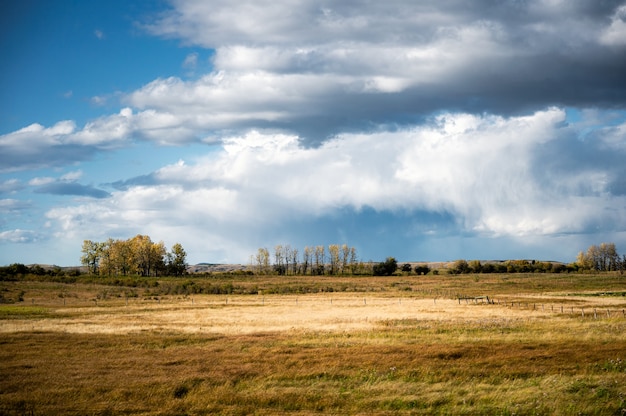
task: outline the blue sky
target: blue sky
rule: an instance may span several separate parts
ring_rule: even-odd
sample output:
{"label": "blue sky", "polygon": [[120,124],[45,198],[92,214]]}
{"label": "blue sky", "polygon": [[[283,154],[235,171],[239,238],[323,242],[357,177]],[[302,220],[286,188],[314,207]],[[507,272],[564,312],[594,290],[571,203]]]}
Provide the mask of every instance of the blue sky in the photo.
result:
{"label": "blue sky", "polygon": [[420,2],[312,1],[110,1],[104,2],[27,0],[0,5],[0,51],[3,56],[0,103],[0,264],[30,263],[78,264],[83,239],[127,238],[143,233],[170,246],[179,241],[187,251],[189,262],[246,262],[259,247],[350,244],[364,261],[394,256],[401,261],[526,258],[573,261],[578,251],[605,241],[615,242],[620,253],[626,248],[626,1],[532,0],[523,2],[461,1]]}

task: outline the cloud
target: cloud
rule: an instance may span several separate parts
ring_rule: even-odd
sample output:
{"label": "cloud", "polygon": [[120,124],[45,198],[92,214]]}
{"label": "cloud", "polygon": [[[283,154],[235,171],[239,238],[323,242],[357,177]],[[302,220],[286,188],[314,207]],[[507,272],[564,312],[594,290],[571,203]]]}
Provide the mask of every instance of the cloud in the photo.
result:
{"label": "cloud", "polygon": [[626,5],[622,5],[616,9],[614,14],[611,17],[611,25],[603,31],[600,38],[600,42],[611,46],[626,46]]}
{"label": "cloud", "polygon": [[452,111],[514,115],[554,105],[585,107],[626,105],[626,65],[615,47],[621,47],[624,7],[618,0],[591,4],[584,2],[511,2],[498,5],[485,1],[468,4],[452,0],[430,4],[395,1],[383,5],[358,1],[346,3],[303,1],[296,5],[286,0],[269,7],[251,2],[205,2],[190,0],[174,2],[174,8],[144,28],[156,35],[181,39],[191,44],[215,49],[214,72],[196,80],[186,82],[176,78],[159,79],[128,95],[125,102],[141,109],[149,109],[172,118],[172,124],[191,126],[200,131],[276,128],[291,132],[316,143],[345,131],[372,129],[381,124],[409,126],[439,111]]}
{"label": "cloud", "polygon": [[[620,1],[592,2],[508,2],[495,5],[488,0],[468,4],[455,0],[433,3],[393,1],[384,5],[360,0],[342,3],[306,0],[297,4],[284,0],[269,6],[249,2],[179,0],[154,20],[141,26],[149,33],[213,50],[213,71],[186,81],[177,77],[158,78],[119,98],[127,106],[118,113],[92,120],[79,130],[71,120],[59,125],[74,131],[56,134],[56,143],[39,140],[48,129],[37,124],[0,137],[0,164],[7,170],[21,169],[25,166],[57,166],[90,158],[95,151],[124,145],[134,140],[149,140],[161,145],[179,145],[195,141],[216,142],[221,137],[251,131],[281,132],[298,136],[303,143],[315,146],[342,133],[397,128],[409,128],[440,112],[481,113],[516,116],[552,106],[586,108],[624,108],[626,104],[626,63],[622,58],[624,45],[620,43],[625,5]],[[198,53],[188,53],[182,66],[197,66]],[[102,104],[107,96],[92,97],[95,104]],[[25,149],[16,142],[24,143],[35,143]]]}
{"label": "cloud", "polygon": [[32,243],[40,240],[40,236],[37,232],[30,230],[14,229],[0,232],[0,243]]}
{"label": "cloud", "polygon": [[31,202],[22,201],[14,199],[0,199],[0,213],[4,214],[4,215],[21,211],[32,206]]}
{"label": "cloud", "polygon": [[107,104],[108,98],[105,96],[93,96],[90,100],[91,104],[95,106],[103,106]]}
{"label": "cloud", "polygon": [[90,186],[84,185],[74,182],[66,182],[63,181],[59,182],[52,182],[38,187],[34,192],[38,193],[58,195],[71,195],[82,196],[100,199],[110,197],[109,193],[103,190]]}
{"label": "cloud", "polygon": [[196,68],[198,61],[198,55],[197,51],[192,53],[188,54],[182,64],[183,68],[189,69],[192,70]]}
{"label": "cloud", "polygon": [[97,39],[102,40],[105,38],[105,35],[103,31],[98,29],[94,30],[94,35],[95,35]]}
{"label": "cloud", "polygon": [[0,194],[3,193],[12,193],[20,190],[24,188],[24,186],[22,182],[18,179],[8,179],[0,183]]}
{"label": "cloud", "polygon": [[[101,234],[148,232],[156,238],[176,239],[200,250],[208,250],[205,241],[217,242],[240,261],[245,260],[244,252],[272,241],[293,242],[317,238],[324,232],[340,234],[348,241],[367,230],[370,234],[397,232],[399,244],[415,244],[425,238],[445,238],[451,234],[490,239],[536,239],[625,229],[626,199],[618,189],[621,164],[576,163],[585,158],[603,158],[606,154],[602,140],[584,142],[579,139],[579,126],[565,124],[565,112],[555,107],[523,117],[479,116],[463,113],[444,113],[423,125],[405,129],[367,133],[345,133],[314,148],[304,147],[299,136],[256,132],[224,139],[223,151],[205,156],[191,165],[182,161],[162,168],[146,176],[128,180],[118,186],[109,199],[73,207],[52,209],[47,215],[65,234],[80,234],[85,224],[98,224]],[[626,149],[613,150],[616,158],[625,157]]]}
{"label": "cloud", "polygon": [[67,165],[76,162],[90,159],[97,152],[103,150],[111,150],[128,144],[134,131],[132,110],[125,108],[120,113],[99,118],[86,123],[82,129],[78,130],[75,123],[69,120],[61,121],[50,127],[45,127],[37,123],[32,124],[22,129],[0,136],[0,172],[7,172]]}

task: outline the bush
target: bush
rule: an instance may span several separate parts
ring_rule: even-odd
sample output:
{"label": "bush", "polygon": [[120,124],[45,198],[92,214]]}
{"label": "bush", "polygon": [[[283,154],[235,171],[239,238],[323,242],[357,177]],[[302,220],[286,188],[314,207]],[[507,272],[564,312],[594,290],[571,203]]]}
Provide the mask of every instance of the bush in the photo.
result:
{"label": "bush", "polygon": [[429,266],[425,265],[419,265],[414,268],[416,275],[425,275],[429,273],[430,271],[430,270]]}
{"label": "bush", "polygon": [[379,263],[373,266],[373,274],[377,276],[389,276],[393,274],[398,268],[396,259],[392,257],[388,257],[385,262]]}

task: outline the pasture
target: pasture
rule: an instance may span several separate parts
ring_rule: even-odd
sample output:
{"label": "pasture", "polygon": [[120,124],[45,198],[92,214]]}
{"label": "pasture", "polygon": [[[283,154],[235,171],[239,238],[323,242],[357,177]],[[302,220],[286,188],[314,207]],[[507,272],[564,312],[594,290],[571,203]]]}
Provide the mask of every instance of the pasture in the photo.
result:
{"label": "pasture", "polygon": [[3,303],[0,307],[0,415],[94,414],[164,415],[183,414],[519,414],[625,414],[626,406],[626,278],[618,275],[560,274],[517,274],[513,275],[465,275],[366,277],[225,276],[153,279],[79,279],[71,283],[30,280],[0,282]]}

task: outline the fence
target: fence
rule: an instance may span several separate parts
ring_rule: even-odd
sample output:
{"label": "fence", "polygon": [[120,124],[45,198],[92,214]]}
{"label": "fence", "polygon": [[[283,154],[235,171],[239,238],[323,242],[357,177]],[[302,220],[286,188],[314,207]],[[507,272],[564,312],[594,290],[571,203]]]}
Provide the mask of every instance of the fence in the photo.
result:
{"label": "fence", "polygon": [[583,318],[588,317],[592,317],[596,319],[603,317],[609,318],[614,317],[621,317],[626,318],[626,308],[618,309],[592,307],[572,306],[566,306],[562,304],[549,304],[547,305],[543,303],[501,300],[492,298],[485,296],[470,297],[466,296],[458,296],[458,301],[461,305],[463,301],[467,304],[487,304],[503,306],[509,308],[516,308],[534,311],[550,312],[554,313],[570,315],[578,315]]}

